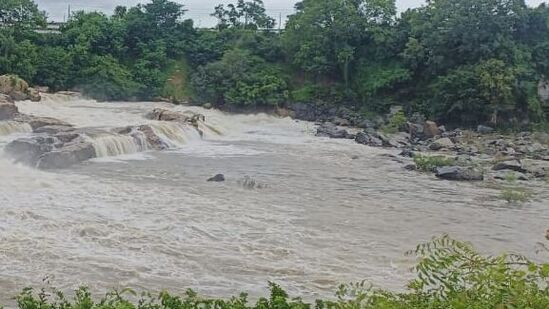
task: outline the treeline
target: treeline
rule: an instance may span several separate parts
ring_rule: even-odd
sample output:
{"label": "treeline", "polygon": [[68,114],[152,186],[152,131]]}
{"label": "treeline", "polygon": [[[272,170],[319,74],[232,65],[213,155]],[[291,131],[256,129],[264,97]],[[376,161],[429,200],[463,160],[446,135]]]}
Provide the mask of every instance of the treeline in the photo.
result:
{"label": "treeline", "polygon": [[167,0],[155,0],[132,8],[118,7],[112,16],[96,13],[76,12],[58,34],[40,34],[32,30],[45,24],[45,16],[31,0],[11,0],[0,3],[0,73],[14,73],[36,85],[45,85],[53,90],[76,89],[101,100],[141,100],[159,97],[212,103],[219,106],[287,106],[295,102],[347,106],[363,114],[385,113],[392,105],[402,105],[409,114],[416,112],[447,124],[472,125],[483,123],[504,126],[522,127],[545,123],[549,118],[549,104],[539,93],[549,75],[549,7],[543,4],[538,7],[528,7],[523,0],[432,0],[422,7],[409,10],[398,16],[394,0],[304,0],[296,4],[283,32],[269,31],[277,27],[275,21],[267,15],[262,0],[242,1],[226,6],[220,5],[211,10],[218,21],[217,29],[197,29],[191,20],[186,20],[184,6]]}

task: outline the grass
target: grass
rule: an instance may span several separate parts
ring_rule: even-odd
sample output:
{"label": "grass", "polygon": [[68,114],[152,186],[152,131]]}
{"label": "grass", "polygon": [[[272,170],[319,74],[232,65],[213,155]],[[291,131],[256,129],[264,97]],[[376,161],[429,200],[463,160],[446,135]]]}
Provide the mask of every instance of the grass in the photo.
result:
{"label": "grass", "polygon": [[510,204],[516,204],[525,203],[531,200],[532,194],[525,189],[521,188],[516,185],[517,180],[517,176],[513,173],[506,173],[505,180],[506,184],[501,191],[500,197],[506,201]]}
{"label": "grass", "polygon": [[428,156],[416,154],[413,158],[418,170],[425,172],[434,172],[438,167],[451,166],[456,164],[456,162],[453,158],[449,158],[444,156]]}

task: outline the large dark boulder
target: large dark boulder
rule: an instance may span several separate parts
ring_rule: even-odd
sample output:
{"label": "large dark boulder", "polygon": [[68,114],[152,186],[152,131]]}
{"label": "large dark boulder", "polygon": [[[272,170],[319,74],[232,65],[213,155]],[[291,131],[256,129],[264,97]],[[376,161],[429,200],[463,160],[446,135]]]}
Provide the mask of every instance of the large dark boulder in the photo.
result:
{"label": "large dark boulder", "polygon": [[365,131],[358,133],[355,138],[355,141],[360,144],[366,145],[374,147],[382,147],[383,145],[383,141],[374,133],[370,133],[366,131]]}
{"label": "large dark boulder", "polygon": [[508,160],[510,161],[505,161],[496,163],[493,167],[492,169],[495,171],[509,170],[523,173],[527,172],[520,161],[516,160]]}
{"label": "large dark boulder", "polygon": [[18,109],[16,105],[12,103],[8,102],[0,102],[0,121],[5,120],[10,120],[14,118],[18,115]]}
{"label": "large dark boulder", "polygon": [[54,149],[55,139],[50,137],[35,137],[33,138],[26,138],[18,139],[7,144],[4,149],[5,153],[20,162],[33,166],[35,166],[39,159],[43,154],[51,151]]}

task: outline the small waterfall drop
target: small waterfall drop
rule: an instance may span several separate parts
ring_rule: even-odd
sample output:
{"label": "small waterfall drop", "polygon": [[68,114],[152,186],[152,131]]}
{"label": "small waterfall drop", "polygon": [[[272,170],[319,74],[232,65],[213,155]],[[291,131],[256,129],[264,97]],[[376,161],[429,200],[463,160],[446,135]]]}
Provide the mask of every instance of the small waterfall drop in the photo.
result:
{"label": "small waterfall drop", "polygon": [[32,128],[29,124],[13,121],[0,121],[0,136],[4,136],[9,135],[16,133],[28,133],[32,132]]}
{"label": "small waterfall drop", "polygon": [[97,136],[91,138],[92,145],[95,149],[97,157],[101,157],[116,156],[136,153],[148,150],[147,143],[142,135],[135,134],[134,136],[129,136],[116,134],[104,134]]}
{"label": "small waterfall drop", "polygon": [[189,125],[172,122],[157,122],[159,123],[152,124],[151,127],[156,135],[170,148],[178,148],[183,146],[190,141],[195,140],[200,140],[201,136],[197,129]]}

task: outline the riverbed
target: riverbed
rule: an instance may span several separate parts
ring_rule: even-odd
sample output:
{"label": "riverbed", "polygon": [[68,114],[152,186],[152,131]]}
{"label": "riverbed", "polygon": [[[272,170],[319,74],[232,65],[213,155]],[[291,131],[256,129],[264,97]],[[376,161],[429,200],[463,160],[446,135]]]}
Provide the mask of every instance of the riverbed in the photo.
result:
{"label": "riverbed", "polygon": [[[144,115],[156,107],[203,113],[212,129],[203,136],[184,135],[167,151],[126,152],[116,156],[106,156],[62,170],[42,171],[15,163],[10,159],[0,156],[0,303],[6,303],[26,286],[41,287],[45,277],[52,285],[67,292],[83,284],[98,292],[127,287],[140,290],[184,292],[189,287],[204,295],[228,297],[246,291],[255,296],[265,293],[269,281],[278,282],[292,294],[309,299],[332,296],[338,284],[366,280],[380,287],[401,290],[413,276],[409,269],[415,260],[403,255],[418,243],[445,233],[471,242],[484,253],[517,252],[537,259],[537,246],[549,225],[549,191],[543,181],[530,186],[535,194],[534,200],[519,206],[510,206],[499,197],[500,191],[480,184],[440,181],[433,176],[405,170],[392,156],[398,152],[359,145],[351,141],[314,137],[315,124],[265,115],[232,115],[196,107],[174,106],[164,103],[100,103],[88,100],[51,95],[39,103],[18,102],[19,111],[27,114],[54,117],[83,128],[95,127],[103,129],[148,123]],[[0,139],[0,149],[13,138],[30,135],[28,128],[6,129]],[[228,179],[222,183],[207,182],[207,178],[220,173]],[[259,189],[241,185],[246,176],[261,185]]]}

